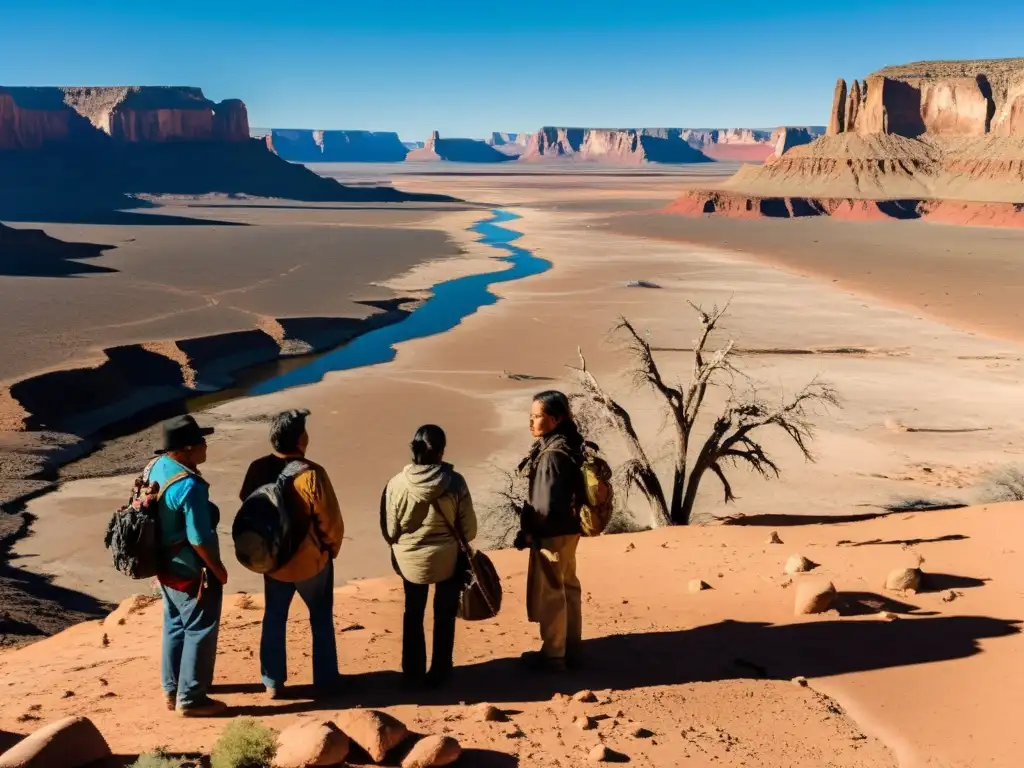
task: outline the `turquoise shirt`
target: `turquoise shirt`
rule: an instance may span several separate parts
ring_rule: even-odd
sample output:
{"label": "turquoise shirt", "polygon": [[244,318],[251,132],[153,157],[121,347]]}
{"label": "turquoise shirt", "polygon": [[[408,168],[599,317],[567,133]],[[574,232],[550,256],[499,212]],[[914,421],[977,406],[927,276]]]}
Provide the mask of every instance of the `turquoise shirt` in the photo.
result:
{"label": "turquoise shirt", "polygon": [[169,573],[182,577],[195,577],[202,573],[203,562],[193,548],[199,544],[216,552],[220,549],[216,531],[219,515],[217,508],[209,499],[209,485],[182,465],[167,456],[161,456],[150,470],[149,481],[159,483],[162,489],[167,481],[182,472],[189,472],[189,476],[172,484],[163,495],[159,508],[159,517],[161,544],[163,548],[177,551],[169,565]]}

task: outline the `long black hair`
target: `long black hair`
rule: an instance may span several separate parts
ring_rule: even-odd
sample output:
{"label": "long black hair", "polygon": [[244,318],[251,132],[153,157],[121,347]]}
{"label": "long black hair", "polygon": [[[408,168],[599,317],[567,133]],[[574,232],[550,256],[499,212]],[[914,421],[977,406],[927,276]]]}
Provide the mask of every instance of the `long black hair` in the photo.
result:
{"label": "long black hair", "polygon": [[420,427],[415,434],[410,446],[414,463],[418,465],[431,465],[440,463],[446,446],[446,435],[442,428],[435,425],[429,424]]}

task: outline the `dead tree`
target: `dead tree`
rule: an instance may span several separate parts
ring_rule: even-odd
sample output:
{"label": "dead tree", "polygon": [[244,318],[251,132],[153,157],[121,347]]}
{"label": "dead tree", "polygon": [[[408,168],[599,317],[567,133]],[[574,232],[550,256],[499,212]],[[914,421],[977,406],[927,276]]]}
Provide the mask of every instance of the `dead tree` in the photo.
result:
{"label": "dead tree", "polygon": [[[815,460],[809,446],[814,434],[811,420],[818,406],[840,406],[836,391],[816,378],[793,397],[772,405],[754,392],[738,396],[733,383],[739,372],[733,365],[734,343],[730,341],[716,349],[709,349],[710,338],[729,305],[707,312],[691,303],[701,319],[702,331],[693,348],[694,360],[690,379],[686,386],[669,384],[659,368],[648,340],[625,318],[621,316],[613,332],[624,335],[634,364],[632,371],[635,385],[649,387],[664,400],[669,421],[674,431],[674,464],[670,496],[665,491],[627,411],[605,391],[587,367],[583,351],[579,351],[581,367],[575,368],[581,391],[576,397],[583,419],[595,419],[618,432],[624,438],[630,457],[620,471],[628,489],[635,486],[651,504],[654,526],[689,524],[693,518],[693,507],[701,480],[710,471],[721,481],[726,503],[736,500],[725,470],[729,466],[744,465],[766,478],[778,477],[781,471],[753,434],[762,427],[773,426],[780,428],[792,439],[807,461]],[[693,432],[710,385],[726,384],[731,392],[726,405],[694,456],[690,448],[697,446]]]}

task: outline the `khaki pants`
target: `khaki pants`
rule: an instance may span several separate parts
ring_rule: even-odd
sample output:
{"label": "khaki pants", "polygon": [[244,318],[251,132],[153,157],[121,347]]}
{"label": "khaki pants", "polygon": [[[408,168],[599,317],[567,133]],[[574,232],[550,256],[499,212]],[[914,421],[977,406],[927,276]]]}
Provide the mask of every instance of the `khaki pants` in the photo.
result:
{"label": "khaki pants", "polygon": [[582,640],[581,586],[576,574],[576,553],[580,535],[570,535],[543,539],[530,550],[527,590],[527,608],[529,621],[540,624],[540,632],[543,643],[542,652],[547,658],[565,659],[567,647],[572,648],[579,646]]}

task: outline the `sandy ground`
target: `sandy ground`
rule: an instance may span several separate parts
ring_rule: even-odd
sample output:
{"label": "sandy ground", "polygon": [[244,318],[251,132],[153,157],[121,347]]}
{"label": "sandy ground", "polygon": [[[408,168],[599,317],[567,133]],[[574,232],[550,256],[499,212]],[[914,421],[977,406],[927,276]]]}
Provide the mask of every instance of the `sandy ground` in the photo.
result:
{"label": "sandy ground", "polygon": [[693,218],[652,213],[617,215],[598,225],[616,233],[726,248],[758,258],[800,274],[816,276],[852,291],[917,311],[953,325],[1019,341],[1024,340],[1024,309],[1019,298],[1024,282],[1024,232],[999,228],[961,227],[921,222],[850,222],[809,219],[781,220],[725,220],[708,217]]}
{"label": "sandy ground", "polygon": [[[450,733],[470,751],[466,765],[585,766],[587,752],[600,742],[642,766],[835,766],[923,768],[1018,765],[1023,742],[1017,722],[1024,700],[1020,634],[1021,552],[1011,543],[1024,534],[1019,504],[897,516],[854,524],[779,528],[782,544],[766,544],[770,529],[754,527],[672,529],[583,541],[579,561],[584,594],[586,668],[562,678],[532,677],[517,670],[519,652],[535,645],[535,627],[524,620],[525,554],[507,550],[494,556],[506,593],[498,620],[459,627],[456,648],[457,676],[449,688],[430,694],[401,691],[398,678],[401,626],[401,590],[396,578],[355,582],[337,591],[335,618],[346,691],[332,700],[310,701],[310,644],[303,609],[294,611],[288,635],[294,698],[271,702],[260,695],[257,659],[261,597],[226,599],[215,690],[231,707],[230,714],[255,716],[277,729],[302,717],[328,717],[338,709],[355,706],[385,708],[419,733]],[[161,745],[180,751],[209,750],[224,721],[185,722],[156,706],[160,607],[135,601],[104,622],[82,624],[54,638],[0,656],[0,729],[19,734],[67,714],[87,714],[100,726],[117,754],[130,755]],[[793,617],[794,594],[802,581],[831,580],[840,592],[833,612],[817,617]],[[912,565],[924,557],[925,582],[919,595],[887,593],[880,587],[891,569]],[[471,707],[484,700],[510,713],[508,723],[475,723]],[[783,576],[783,563],[796,552],[821,565],[808,575]],[[597,704],[564,703],[556,695],[595,690]],[[579,714],[595,718],[595,728],[584,732],[571,722]],[[713,588],[693,595],[686,585],[697,577]],[[808,688],[790,681],[805,676]]]}
{"label": "sandy ground", "polygon": [[[352,704],[387,705],[419,729],[447,728],[503,766],[499,753],[517,753],[520,765],[576,764],[597,737],[641,764],[803,764],[937,766],[1013,765],[1020,748],[1011,718],[1020,709],[1015,624],[1020,612],[1019,566],[1012,543],[1020,509],[1011,507],[932,512],[855,524],[780,528],[786,552],[764,546],[767,530],[720,527],[587,541],[582,562],[595,667],[564,688],[614,689],[596,734],[564,727],[565,711],[547,704],[560,684],[519,679],[505,658],[530,645],[533,631],[522,619],[523,555],[501,553],[498,563],[514,587],[502,622],[464,629],[459,659],[470,666],[465,683],[415,711],[389,682],[397,659],[398,585],[365,580],[390,571],[376,519],[380,488],[406,461],[407,442],[420,423],[437,422],[449,432],[448,458],[466,475],[487,534],[501,531],[495,500],[503,475],[530,445],[525,421],[532,393],[548,386],[570,389],[578,344],[601,381],[629,408],[650,452],[664,470],[669,439],[656,398],[630,388],[625,354],[606,334],[620,313],[650,333],[667,376],[687,378],[697,321],[685,303],[733,302],[719,342],[736,339],[740,363],[768,398],[778,398],[820,375],[838,388],[845,408],[817,416],[816,463],[808,464],[778,435],[765,434],[766,446],[784,469],[782,478],[769,483],[739,470],[731,476],[740,501],[726,507],[713,477],[703,485],[697,507],[704,514],[780,515],[815,522],[912,503],[979,503],[993,494],[989,473],[1020,463],[1024,447],[1024,354],[1014,333],[994,338],[957,328],[963,317],[942,317],[908,295],[883,302],[833,277],[805,276],[737,247],[732,235],[700,244],[609,231],[608,216],[621,202],[667,200],[680,178],[631,178],[545,182],[466,175],[412,178],[413,191],[442,191],[480,202],[506,199],[524,217],[510,225],[525,235],[516,243],[553,262],[550,272],[492,289],[505,300],[476,312],[450,333],[403,344],[394,363],[331,375],[313,386],[216,405],[200,418],[217,426],[205,472],[228,521],[247,462],[266,451],[266,416],[285,407],[312,408],[310,457],[326,465],[342,498],[347,540],[337,566],[339,631],[357,623],[367,629],[341,632],[341,657],[355,674]],[[117,477],[79,480],[28,504],[33,534],[13,544],[14,568],[74,594],[116,601],[144,587],[113,574],[101,543],[103,525],[131,480]],[[96,626],[79,627],[51,642],[69,644],[58,660],[39,644],[0,658],[14,692],[29,691],[28,667],[52,665],[56,681],[77,665],[134,683],[152,666],[155,612],[110,629],[106,652]],[[310,710],[308,703],[267,704],[247,697],[257,676],[250,658],[260,615],[233,610],[227,644],[235,660],[218,667],[231,703],[250,715],[296,715]],[[845,593],[844,618],[792,623],[792,588],[782,587],[781,563],[796,550],[815,560]],[[938,594],[877,598],[884,575],[922,554],[951,603]],[[489,730],[465,723],[459,702],[495,699],[522,713],[512,726]],[[487,264],[480,253],[419,268],[388,283],[405,289]],[[161,719],[118,736],[129,753],[184,734]],[[914,273],[925,263],[916,240],[889,239],[888,259]],[[259,591],[259,580],[235,565],[228,554],[232,589]],[[0,705],[0,728],[13,731],[25,697]],[[101,690],[91,683],[89,696],[144,701],[136,687]],[[70,706],[54,690],[39,696],[42,714],[55,716]],[[142,460],[153,438],[143,435],[122,450],[119,461]],[[614,464],[625,454],[614,435],[598,439]],[[657,734],[649,741],[631,739],[624,724],[637,722]],[[971,231],[981,259],[1007,260]],[[725,400],[718,390],[708,400],[702,431]],[[716,589],[691,597],[686,580],[700,577]],[[122,706],[99,701],[99,718],[121,719]],[[641,525],[650,513],[635,497],[628,507]],[[813,678],[813,692],[787,682],[795,674]],[[213,741],[215,726],[194,733],[203,748]],[[658,289],[626,288],[630,280],[652,280]],[[917,615],[880,622],[878,610]],[[959,275],[953,256],[934,263]],[[830,251],[845,235],[833,235],[818,246]],[[495,686],[497,673],[510,674],[516,681]]]}

